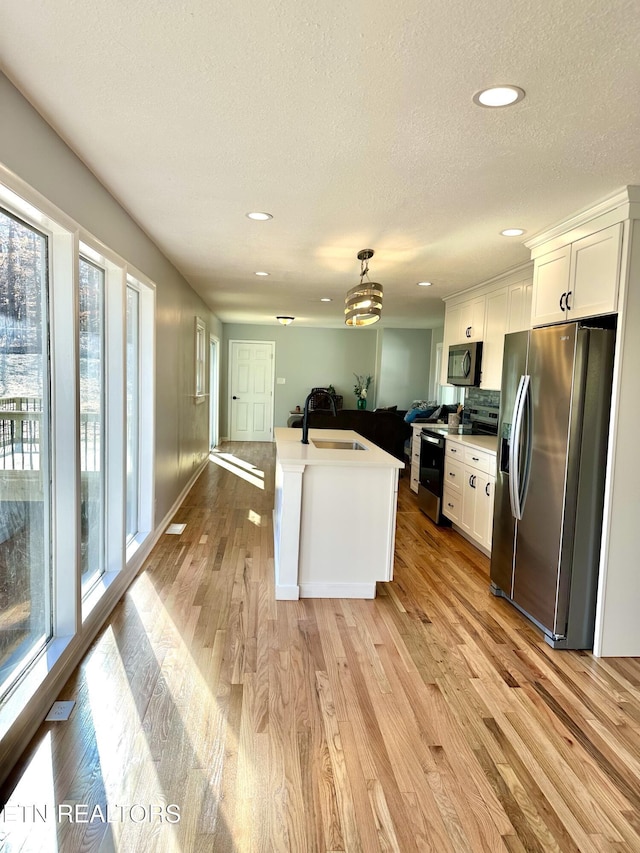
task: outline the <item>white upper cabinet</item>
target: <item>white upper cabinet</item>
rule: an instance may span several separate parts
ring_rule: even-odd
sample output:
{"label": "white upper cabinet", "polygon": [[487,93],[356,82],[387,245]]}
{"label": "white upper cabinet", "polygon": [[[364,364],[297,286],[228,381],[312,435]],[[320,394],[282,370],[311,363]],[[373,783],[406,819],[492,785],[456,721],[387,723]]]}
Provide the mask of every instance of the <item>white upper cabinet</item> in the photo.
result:
{"label": "white upper cabinet", "polygon": [[442,353],[440,383],[442,385],[448,385],[448,354],[449,346],[458,342],[457,339],[460,320],[460,306],[446,306],[444,330]]}
{"label": "white upper cabinet", "polygon": [[623,224],[618,223],[604,230],[588,236],[572,244],[567,310],[572,317],[584,317],[616,312],[617,308],[617,301],[620,273],[621,246]]}
{"label": "white upper cabinet", "polygon": [[461,343],[466,341],[470,342],[483,340],[484,332],[485,308],[486,300],[485,296],[477,296],[460,304],[460,312],[457,339],[451,343]]}
{"label": "white upper cabinet", "polygon": [[615,312],[617,308],[617,299],[620,271],[622,223],[615,224],[535,259],[531,324],[538,326]]}
{"label": "white upper cabinet", "polygon": [[505,333],[530,329],[532,288],[532,267],[528,265],[518,270],[511,271],[474,289],[467,298],[456,297],[446,305],[440,385],[447,384],[447,360],[449,345],[483,341],[481,381],[481,388],[489,390],[500,390],[501,383],[504,337]]}
{"label": "white upper cabinet", "polygon": [[509,298],[508,288],[502,288],[486,296],[485,337],[483,343],[481,384],[482,389],[500,390],[502,369],[504,338],[507,327]]}
{"label": "white upper cabinet", "polygon": [[531,328],[531,309],[533,282],[529,276],[529,279],[509,286],[508,291],[507,325],[506,332],[508,333],[527,330]]}

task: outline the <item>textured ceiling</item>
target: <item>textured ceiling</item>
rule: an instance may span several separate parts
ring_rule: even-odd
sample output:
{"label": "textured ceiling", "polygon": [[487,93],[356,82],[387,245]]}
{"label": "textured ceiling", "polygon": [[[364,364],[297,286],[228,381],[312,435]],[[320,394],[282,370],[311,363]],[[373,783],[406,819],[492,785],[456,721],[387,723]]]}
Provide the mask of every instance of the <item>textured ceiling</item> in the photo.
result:
{"label": "textured ceiling", "polygon": [[[0,0],[0,49],[6,74],[140,224],[223,321],[270,323],[276,314],[294,314],[297,325],[342,325],[344,292],[358,281],[358,249],[375,248],[370,277],[385,285],[385,326],[428,327],[442,321],[442,297],[528,260],[523,242],[540,230],[628,184],[640,184],[640,14],[636,0],[526,0],[354,0],[164,0],[63,0]],[[475,106],[471,97],[479,88],[509,82],[524,88],[528,96],[514,107],[491,111]],[[275,219],[261,224],[244,217],[250,210],[269,211]],[[525,236],[509,240],[498,235],[508,225],[526,228]],[[433,280],[433,288],[415,287],[423,279]],[[254,276],[257,269],[270,272],[268,279]]]}

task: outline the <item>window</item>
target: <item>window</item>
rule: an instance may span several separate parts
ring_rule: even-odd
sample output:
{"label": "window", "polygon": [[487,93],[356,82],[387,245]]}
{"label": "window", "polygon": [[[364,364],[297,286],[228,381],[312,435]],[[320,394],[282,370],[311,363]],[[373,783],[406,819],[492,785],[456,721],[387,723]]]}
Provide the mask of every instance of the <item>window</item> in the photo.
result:
{"label": "window", "polygon": [[50,525],[50,411],[49,400],[50,378],[48,329],[48,238],[32,227],[0,208],[0,695],[5,693],[52,636]]}
{"label": "window", "polygon": [[32,719],[53,695],[57,675],[68,672],[67,650],[73,641],[85,648],[94,629],[91,615],[109,610],[141,562],[154,522],[155,287],[102,244],[0,165],[0,748],[3,756],[22,746],[25,719]]}
{"label": "window", "polygon": [[201,319],[196,317],[195,324],[195,396],[197,402],[202,402],[205,396],[206,384],[205,366],[206,364],[206,328],[204,323]]}
{"label": "window", "polygon": [[104,390],[104,296],[105,271],[84,258],[80,258],[79,271],[79,342],[80,418],[81,518],[81,570],[82,588],[85,595],[104,572],[105,493]]}

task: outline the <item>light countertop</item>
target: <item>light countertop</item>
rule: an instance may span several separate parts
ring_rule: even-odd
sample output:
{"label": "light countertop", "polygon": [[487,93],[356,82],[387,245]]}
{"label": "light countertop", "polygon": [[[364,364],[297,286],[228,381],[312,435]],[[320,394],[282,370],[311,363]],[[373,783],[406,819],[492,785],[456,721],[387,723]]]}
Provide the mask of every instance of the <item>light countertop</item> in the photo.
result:
{"label": "light countertop", "polygon": [[497,456],[498,440],[498,436],[474,435],[458,435],[454,434],[446,436],[446,442],[455,442],[471,448],[492,453]]}
{"label": "light countertop", "polygon": [[[275,428],[275,438],[278,460],[282,463],[312,465],[379,467],[403,468],[405,464],[353,430],[309,429],[309,445],[301,444],[301,428]],[[331,440],[356,441],[365,447],[365,450],[332,449],[316,447],[313,442],[314,439],[321,440]]]}

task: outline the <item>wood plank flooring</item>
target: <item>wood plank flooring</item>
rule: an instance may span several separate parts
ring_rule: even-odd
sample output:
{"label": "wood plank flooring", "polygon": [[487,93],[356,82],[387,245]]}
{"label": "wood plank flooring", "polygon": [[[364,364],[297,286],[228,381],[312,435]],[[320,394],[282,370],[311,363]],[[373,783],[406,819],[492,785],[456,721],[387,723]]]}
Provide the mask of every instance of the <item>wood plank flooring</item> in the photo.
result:
{"label": "wood plank flooring", "polygon": [[[60,697],[78,702],[69,723],[43,724],[3,793],[11,820],[0,823],[0,850],[75,853],[82,851],[290,851],[297,853],[408,851],[484,851],[588,853],[640,851],[640,659],[595,659],[591,654],[556,651],[506,602],[489,595],[488,559],[452,531],[437,529],[418,510],[406,474],[400,483],[395,581],[379,585],[376,600],[274,601],[272,526],[274,451],[271,444],[226,444],[222,465],[210,463],[173,521],[187,523],[183,535],[165,535]],[[53,810],[60,805],[80,808],[81,819],[100,806],[106,819],[55,821]],[[172,822],[171,804],[179,807],[180,822]]]}

